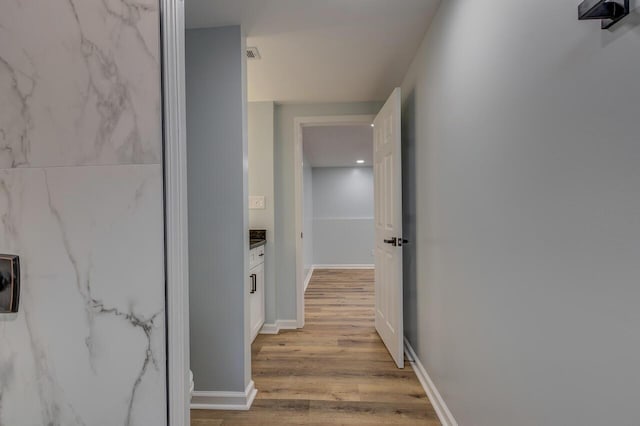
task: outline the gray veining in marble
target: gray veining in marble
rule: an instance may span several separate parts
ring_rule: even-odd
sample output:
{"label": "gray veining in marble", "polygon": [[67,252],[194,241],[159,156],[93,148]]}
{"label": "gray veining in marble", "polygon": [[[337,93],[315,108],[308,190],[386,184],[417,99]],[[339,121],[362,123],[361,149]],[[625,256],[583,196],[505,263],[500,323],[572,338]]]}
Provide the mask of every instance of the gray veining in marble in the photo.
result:
{"label": "gray veining in marble", "polygon": [[166,425],[166,378],[162,179],[159,8],[157,0],[0,0],[0,205],[0,252],[20,254],[23,273],[20,313],[0,316],[0,426]]}
{"label": "gray veining in marble", "polygon": [[[161,166],[157,165],[0,170],[0,247],[20,254],[23,261],[22,279],[24,283],[22,309],[13,320],[0,320],[0,375],[3,379],[0,388],[0,424],[52,424],[59,425],[109,424],[128,425],[163,424],[165,412],[164,300],[162,262],[162,210]],[[136,239],[128,238],[135,231]]]}
{"label": "gray veining in marble", "polygon": [[[0,19],[0,103],[0,168],[103,164],[137,164],[160,163],[161,157],[159,36],[158,31],[158,5],[155,1],[139,2],[113,0],[95,1],[62,0],[47,2],[22,0],[14,2],[3,1]],[[48,31],[36,31],[40,27],[45,27]]]}

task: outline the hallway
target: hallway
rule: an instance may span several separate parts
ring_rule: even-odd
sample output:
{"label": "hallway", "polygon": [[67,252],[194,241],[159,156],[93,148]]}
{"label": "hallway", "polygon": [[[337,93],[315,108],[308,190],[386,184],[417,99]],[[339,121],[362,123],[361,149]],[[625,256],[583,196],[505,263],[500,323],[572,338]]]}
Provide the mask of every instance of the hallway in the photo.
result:
{"label": "hallway", "polygon": [[192,411],[192,426],[243,425],[440,425],[439,421],[410,365],[401,370],[396,367],[374,328],[374,270],[319,270],[314,273],[306,293],[306,322],[303,330],[284,331],[277,335],[259,335],[252,347],[253,377],[259,392],[250,411]]}

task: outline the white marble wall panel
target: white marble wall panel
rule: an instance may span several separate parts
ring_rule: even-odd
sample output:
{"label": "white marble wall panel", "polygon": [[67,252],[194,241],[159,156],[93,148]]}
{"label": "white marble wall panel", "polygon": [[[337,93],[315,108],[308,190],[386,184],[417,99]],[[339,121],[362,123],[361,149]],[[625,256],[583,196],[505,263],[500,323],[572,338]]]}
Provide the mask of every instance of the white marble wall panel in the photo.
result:
{"label": "white marble wall panel", "polygon": [[159,32],[159,9],[157,0],[0,0],[0,253],[20,254],[22,273],[21,311],[16,315],[0,315],[0,426],[166,425],[165,293],[163,240],[161,100]]}
{"label": "white marble wall panel", "polygon": [[20,312],[14,317],[0,316],[0,425],[146,425],[166,425],[164,281],[163,268],[162,170],[160,165],[141,166],[65,167],[42,169],[29,168],[0,170],[0,247],[5,251],[21,255],[23,287]]}
{"label": "white marble wall panel", "polygon": [[161,108],[159,36],[159,16],[157,0],[0,0],[0,168],[103,164],[138,164],[161,163]]}

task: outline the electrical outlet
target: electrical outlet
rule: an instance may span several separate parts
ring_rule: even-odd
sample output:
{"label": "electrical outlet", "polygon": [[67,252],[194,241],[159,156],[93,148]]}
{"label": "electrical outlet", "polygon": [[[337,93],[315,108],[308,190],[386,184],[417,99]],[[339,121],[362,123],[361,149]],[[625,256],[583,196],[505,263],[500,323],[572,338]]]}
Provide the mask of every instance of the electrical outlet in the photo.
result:
{"label": "electrical outlet", "polygon": [[266,204],[265,201],[265,196],[250,196],[249,199],[249,209],[265,209]]}

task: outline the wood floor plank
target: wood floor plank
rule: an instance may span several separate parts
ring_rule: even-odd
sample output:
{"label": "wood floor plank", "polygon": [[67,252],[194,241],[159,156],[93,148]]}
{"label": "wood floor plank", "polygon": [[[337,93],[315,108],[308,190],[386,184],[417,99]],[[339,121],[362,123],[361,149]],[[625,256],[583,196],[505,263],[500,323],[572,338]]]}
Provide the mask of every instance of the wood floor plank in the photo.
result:
{"label": "wood floor plank", "polygon": [[252,346],[252,361],[253,379],[259,392],[250,411],[214,411],[192,410],[192,426],[295,425],[440,425],[436,415],[412,369],[408,366],[399,370],[374,329],[374,270],[316,270],[313,275],[305,296],[305,329],[284,331],[277,335],[259,335]]}

